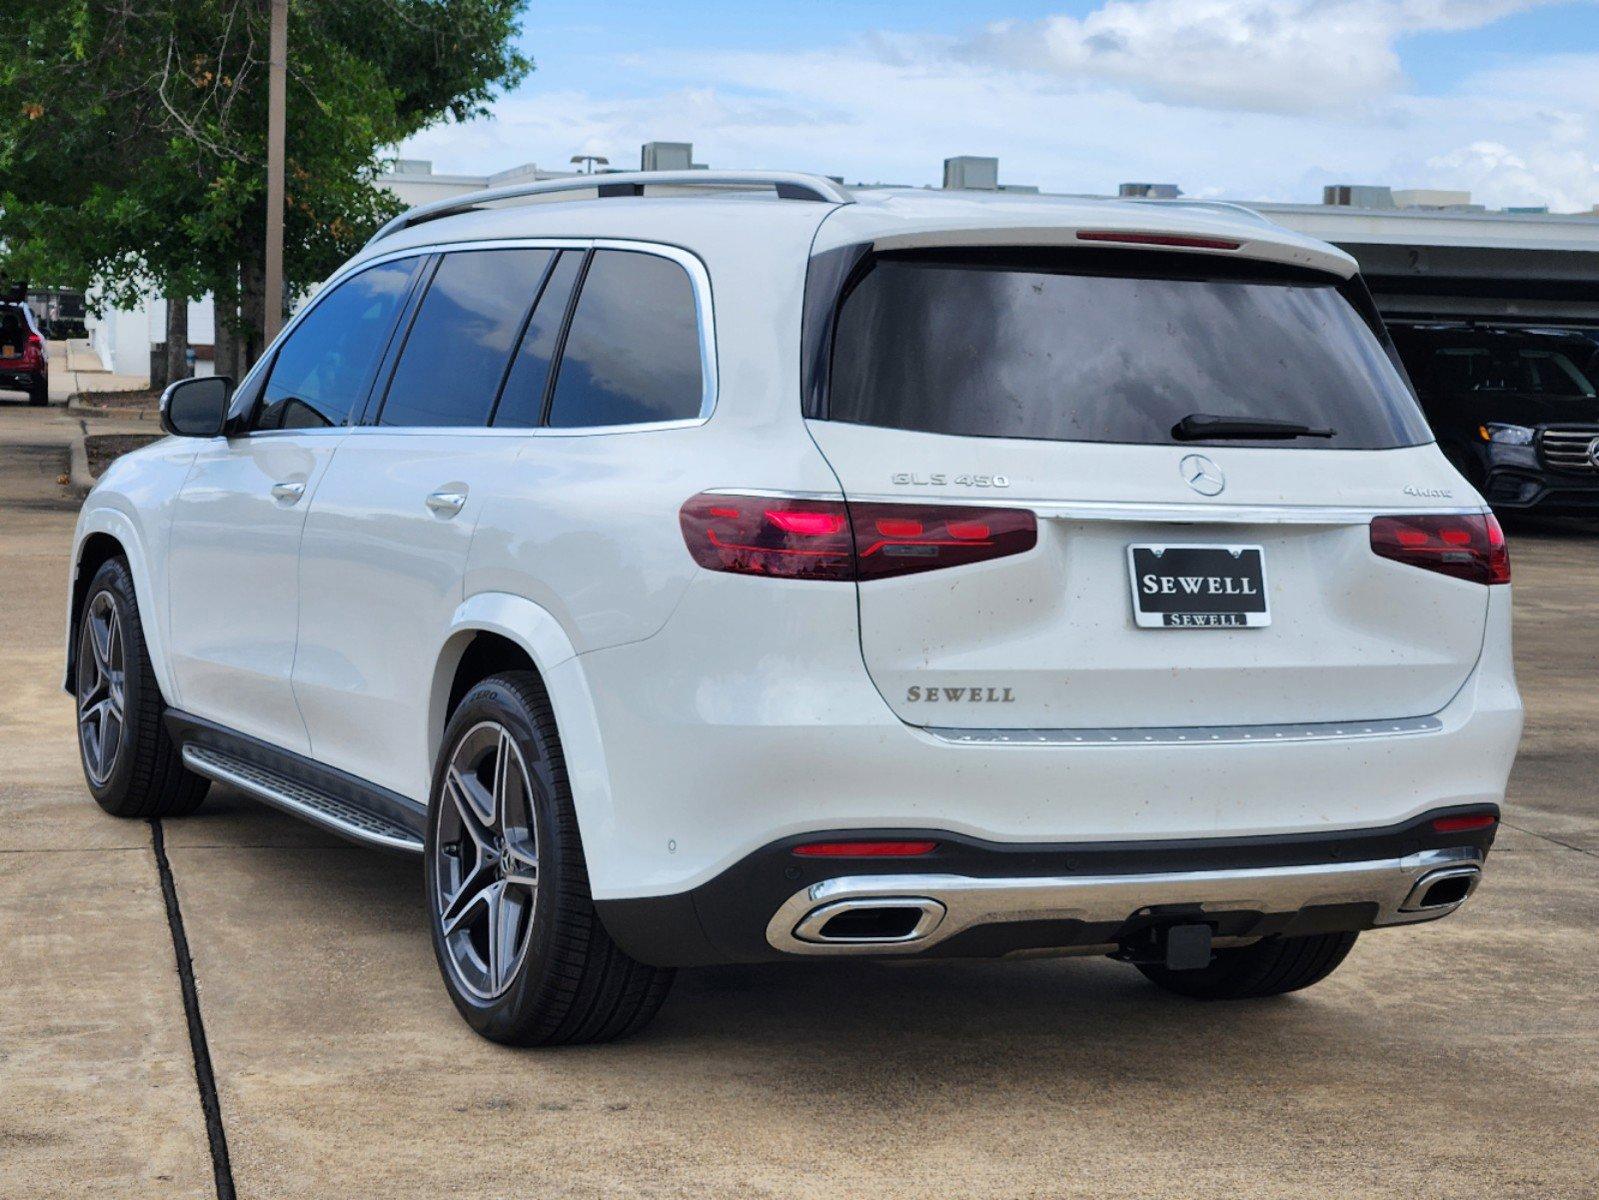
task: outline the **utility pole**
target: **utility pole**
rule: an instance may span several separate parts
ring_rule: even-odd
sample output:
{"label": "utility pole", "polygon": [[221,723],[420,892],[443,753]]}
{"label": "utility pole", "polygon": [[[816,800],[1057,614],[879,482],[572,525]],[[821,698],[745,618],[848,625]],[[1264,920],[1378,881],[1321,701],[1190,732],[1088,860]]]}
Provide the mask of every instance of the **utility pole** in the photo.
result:
{"label": "utility pole", "polygon": [[268,143],[268,163],[263,331],[263,347],[274,339],[283,324],[283,269],[286,73],[287,41],[287,0],[270,0]]}

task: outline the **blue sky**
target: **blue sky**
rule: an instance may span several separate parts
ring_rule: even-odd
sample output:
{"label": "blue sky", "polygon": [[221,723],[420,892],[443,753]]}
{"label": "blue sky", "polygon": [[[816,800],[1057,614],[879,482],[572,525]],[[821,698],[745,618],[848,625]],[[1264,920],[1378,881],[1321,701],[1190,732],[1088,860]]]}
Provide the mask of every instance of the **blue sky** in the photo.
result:
{"label": "blue sky", "polygon": [[1490,205],[1545,203],[1564,211],[1599,205],[1599,0],[1013,0],[697,3],[533,2],[525,16],[522,44],[539,68],[519,89],[497,101],[493,119],[426,131],[402,148],[405,155],[432,158],[438,171],[487,172],[529,161],[558,168],[574,153],[604,153],[618,166],[635,166],[641,141],[693,140],[698,160],[722,167],[797,167],[866,180],[936,183],[943,156],[960,153],[999,155],[1002,180],[1061,190],[1105,191],[1126,178],[1172,180],[1194,195],[1312,201],[1330,181],[1467,188]]}

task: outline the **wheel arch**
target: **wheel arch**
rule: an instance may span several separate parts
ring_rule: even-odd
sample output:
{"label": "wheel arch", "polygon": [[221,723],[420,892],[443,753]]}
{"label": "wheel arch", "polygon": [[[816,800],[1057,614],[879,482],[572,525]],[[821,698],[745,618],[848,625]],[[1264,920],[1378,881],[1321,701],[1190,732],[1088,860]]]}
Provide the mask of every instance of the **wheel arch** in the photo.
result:
{"label": "wheel arch", "polygon": [[165,646],[165,626],[153,602],[154,592],[142,541],[132,521],[118,509],[98,508],[88,512],[81,518],[74,548],[68,602],[64,688],[72,691],[76,651],[76,630],[89,587],[95,574],[107,560],[120,556],[128,562],[147,650],[163,697],[170,703],[177,703]]}
{"label": "wheel arch", "polygon": [[551,701],[585,851],[592,854],[611,807],[609,777],[594,704],[574,646],[558,620],[544,608],[526,598],[504,593],[480,593],[465,600],[455,612],[438,651],[428,701],[428,762],[436,763],[442,747],[444,729],[459,699],[478,681],[502,670],[528,669],[538,675]]}

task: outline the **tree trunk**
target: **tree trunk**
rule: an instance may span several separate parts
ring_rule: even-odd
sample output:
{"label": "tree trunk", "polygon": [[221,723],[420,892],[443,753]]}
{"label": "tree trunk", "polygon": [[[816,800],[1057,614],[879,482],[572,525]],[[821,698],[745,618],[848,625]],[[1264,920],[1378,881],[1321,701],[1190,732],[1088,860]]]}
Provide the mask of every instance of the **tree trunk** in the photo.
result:
{"label": "tree trunk", "polygon": [[263,341],[266,297],[265,290],[264,265],[258,260],[244,263],[241,274],[240,317],[241,331],[240,377],[257,361],[264,349]]}
{"label": "tree trunk", "polygon": [[238,370],[237,304],[233,297],[219,293],[213,293],[214,346],[214,370],[217,375],[229,377],[237,383],[243,377]]}
{"label": "tree trunk", "polygon": [[187,362],[188,340],[188,297],[169,290],[166,300],[166,372],[168,383],[186,378],[190,374]]}

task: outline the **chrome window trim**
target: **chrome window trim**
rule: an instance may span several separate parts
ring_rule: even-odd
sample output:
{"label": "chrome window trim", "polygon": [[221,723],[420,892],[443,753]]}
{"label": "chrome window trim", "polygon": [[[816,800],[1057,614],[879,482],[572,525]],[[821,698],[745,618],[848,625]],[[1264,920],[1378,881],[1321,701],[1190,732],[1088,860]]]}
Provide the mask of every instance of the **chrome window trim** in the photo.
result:
{"label": "chrome window trim", "polygon": [[[315,432],[378,430],[390,433],[513,436],[584,436],[689,428],[704,424],[713,415],[720,392],[713,292],[709,273],[700,257],[677,245],[631,239],[530,237],[526,238],[462,239],[408,247],[351,261],[333,273],[287,323],[235,389],[240,392],[270,363],[281,345],[334,288],[361,271],[401,259],[471,250],[518,249],[616,250],[651,254],[677,263],[688,274],[695,301],[702,376],[700,411],[696,417],[606,426],[495,428],[491,427],[343,425]],[[299,433],[303,430],[251,431],[251,433]]]}
{"label": "chrome window trim", "polygon": [[704,425],[706,418],[695,417],[674,420],[617,425],[561,428],[529,427],[431,426],[388,426],[368,424],[350,427],[336,427],[337,431],[356,437],[377,435],[390,436],[464,437],[483,438],[568,438],[694,428]]}

